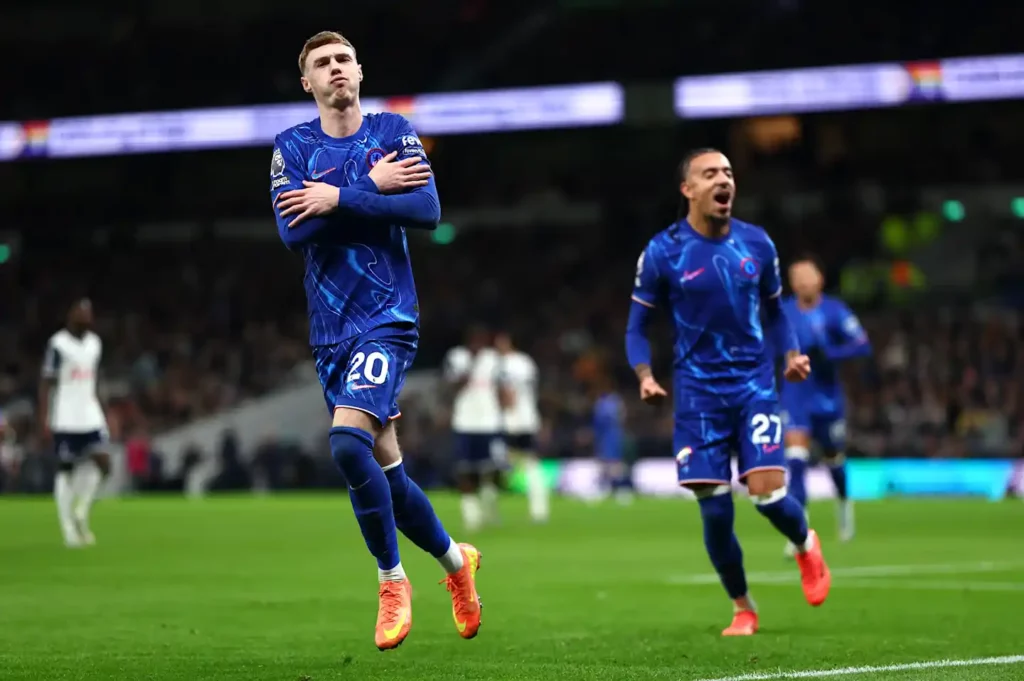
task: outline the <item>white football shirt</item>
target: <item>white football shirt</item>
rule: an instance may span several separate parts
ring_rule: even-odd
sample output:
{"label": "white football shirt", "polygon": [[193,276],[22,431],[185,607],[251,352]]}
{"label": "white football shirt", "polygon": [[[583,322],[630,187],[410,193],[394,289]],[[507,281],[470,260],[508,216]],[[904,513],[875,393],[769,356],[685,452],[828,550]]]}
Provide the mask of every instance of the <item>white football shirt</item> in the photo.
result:
{"label": "white football shirt", "polygon": [[515,351],[506,355],[501,355],[499,361],[499,381],[512,391],[514,399],[512,406],[504,411],[505,432],[511,435],[536,434],[540,429],[540,416],[538,407],[537,386],[539,375],[538,367],[530,356],[520,351]]}
{"label": "white football shirt", "polygon": [[456,433],[479,434],[499,434],[502,430],[502,414],[498,394],[498,368],[499,354],[492,348],[485,348],[474,354],[463,345],[450,349],[445,359],[444,370],[446,380],[454,382],[468,377],[468,382],[459,391],[454,399],[452,418],[452,428]]}
{"label": "white football shirt", "polygon": [[78,338],[63,328],[50,338],[45,353],[42,373],[44,378],[55,380],[55,385],[50,396],[49,425],[52,432],[85,433],[106,429],[106,421],[97,393],[97,379],[102,350],[102,343],[99,337],[91,331]]}

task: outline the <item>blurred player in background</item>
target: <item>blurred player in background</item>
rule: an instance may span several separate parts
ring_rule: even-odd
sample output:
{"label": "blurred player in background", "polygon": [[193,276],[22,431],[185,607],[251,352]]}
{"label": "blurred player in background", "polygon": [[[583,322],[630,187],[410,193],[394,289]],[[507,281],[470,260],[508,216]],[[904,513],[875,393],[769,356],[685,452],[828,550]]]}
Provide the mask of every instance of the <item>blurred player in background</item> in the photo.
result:
{"label": "blurred player in background", "polygon": [[320,117],[281,132],[276,138],[270,171],[270,189],[279,235],[287,247],[303,255],[310,327],[310,342],[329,411],[333,414],[330,444],[333,457],[346,478],[353,509],[370,553],[377,559],[380,588],[375,643],[380,650],[394,649],[406,639],[412,623],[411,586],[400,560],[396,529],[437,559],[446,573],[457,631],[464,638],[474,638],[480,625],[480,606],[475,583],[480,554],[472,545],[455,543],[448,535],[423,491],[405,473],[394,420],[400,415],[397,400],[418,346],[419,310],[405,233],[406,228],[432,230],[440,219],[439,200],[426,155],[418,136],[404,117],[389,113],[362,115],[359,97],[362,70],[352,44],[338,33],[322,32],[307,40],[298,59],[302,86],[315,100]]}
{"label": "blurred player in background", "polygon": [[0,491],[7,492],[13,491],[20,472],[21,465],[23,458],[23,453],[17,443],[17,434],[12,424],[8,422],[4,413],[0,410],[0,462],[2,483]]}
{"label": "blurred player in background", "polygon": [[537,365],[528,354],[515,348],[510,335],[503,332],[496,335],[494,344],[499,356],[499,395],[503,412],[503,422],[509,459],[521,461],[525,474],[529,512],[533,522],[546,522],[550,514],[549,492],[537,451],[537,436],[541,426],[537,388],[539,373]]}
{"label": "blurred player in background", "polygon": [[500,359],[497,350],[493,347],[491,334],[485,327],[477,325],[469,329],[465,345],[453,347],[444,360],[444,378],[453,388],[452,422],[463,523],[468,530],[476,531],[488,522],[497,522],[497,474],[504,463],[505,445],[502,439],[503,415],[499,394]]}
{"label": "blurred player in background", "polygon": [[[824,276],[813,257],[805,256],[794,261],[789,267],[788,278],[794,295],[783,303],[784,310],[794,326],[800,346],[810,357],[814,371],[805,382],[785,383],[780,390],[785,430],[785,453],[790,472],[790,491],[803,506],[807,500],[805,480],[812,441],[817,443],[834,482],[838,500],[838,523],[840,540],[848,542],[854,535],[853,505],[848,498],[844,455],[845,439],[845,405],[839,365],[844,361],[871,354],[871,345],[858,319],[842,301],[823,294]],[[792,555],[795,549],[790,542],[786,548],[787,555]]]}
{"label": "blurred player in background", "polygon": [[629,469],[625,460],[625,406],[622,399],[614,389],[614,384],[609,376],[602,374],[596,379],[592,421],[593,443],[594,453],[601,467],[602,495],[606,497],[612,494],[619,503],[627,504],[633,501],[632,487],[629,475]]}
{"label": "blurred player in background", "polygon": [[54,491],[60,526],[66,547],[78,547],[96,543],[89,522],[90,511],[103,481],[110,471],[107,424],[97,391],[97,381],[102,351],[102,341],[91,329],[93,322],[93,309],[90,300],[84,299],[75,303],[69,311],[65,328],[55,333],[48,341],[44,356],[38,403],[38,415],[41,435],[44,442],[52,443],[58,462]]}
{"label": "blurred player in background", "polygon": [[[627,357],[639,380],[641,399],[653,403],[668,397],[651,370],[651,348],[645,333],[652,309],[661,304],[671,311],[675,329],[673,398],[675,413],[674,443],[680,484],[694,491],[700,504],[707,552],[734,606],[734,619],[723,635],[752,635],[758,630],[758,617],[747,587],[740,545],[734,532],[734,508],[731,490],[731,455],[736,451],[740,478],[759,512],[795,545],[805,598],[813,606],[822,604],[828,594],[831,581],[816,533],[808,528],[802,505],[786,490],[786,470],[773,362],[764,342],[765,331],[775,338],[775,347],[786,348],[785,379],[795,381],[805,380],[810,370],[809,358],[801,354],[795,333],[781,307],[781,282],[776,247],[762,228],[731,218],[735,186],[731,165],[722,152],[704,148],[687,154],[680,166],[680,192],[688,202],[688,215],[652,238],[638,261],[626,338]],[[764,330],[759,316],[763,308],[767,326]]]}

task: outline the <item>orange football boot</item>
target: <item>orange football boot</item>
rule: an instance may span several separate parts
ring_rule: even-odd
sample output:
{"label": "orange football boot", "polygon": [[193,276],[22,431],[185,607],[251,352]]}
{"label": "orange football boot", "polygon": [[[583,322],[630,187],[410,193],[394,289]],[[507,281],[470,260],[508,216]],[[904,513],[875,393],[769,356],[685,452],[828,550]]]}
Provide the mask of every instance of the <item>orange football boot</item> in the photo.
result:
{"label": "orange football boot", "polygon": [[474,638],[477,634],[481,624],[481,614],[482,606],[476,588],[476,573],[480,566],[482,555],[476,548],[469,544],[461,543],[459,547],[464,560],[464,565],[458,572],[448,575],[442,582],[450,593],[453,605],[452,612],[456,628],[461,637],[468,639]]}
{"label": "orange football boot", "polygon": [[380,584],[379,595],[379,607],[375,633],[375,642],[378,649],[382,651],[397,648],[405,639],[409,633],[412,622],[411,599],[412,590],[410,581],[406,579],[402,581],[385,581]]}
{"label": "orange football boot", "polygon": [[756,612],[751,610],[739,610],[735,612],[731,625],[721,632],[723,636],[749,636],[755,634],[759,628],[758,616]]}
{"label": "orange football boot", "polygon": [[810,549],[805,552],[798,552],[795,556],[801,575],[802,586],[807,602],[813,606],[820,606],[826,599],[829,593],[831,584],[831,575],[823,556],[819,538],[814,530],[809,530],[808,535]]}

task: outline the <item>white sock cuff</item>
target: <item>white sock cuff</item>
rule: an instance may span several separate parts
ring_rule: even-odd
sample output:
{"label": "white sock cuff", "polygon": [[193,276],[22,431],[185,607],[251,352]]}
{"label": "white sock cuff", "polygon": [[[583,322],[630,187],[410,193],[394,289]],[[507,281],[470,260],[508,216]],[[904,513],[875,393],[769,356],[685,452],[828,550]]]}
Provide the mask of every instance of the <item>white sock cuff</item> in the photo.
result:
{"label": "white sock cuff", "polygon": [[382,472],[386,472],[393,469],[397,467],[403,463],[403,458],[400,458],[395,462],[382,467]]}
{"label": "white sock cuff", "polygon": [[464,564],[464,560],[461,548],[457,544],[454,539],[450,538],[450,544],[445,554],[437,558],[442,568],[449,574],[454,574],[461,570]]}
{"label": "white sock cuff", "polygon": [[732,490],[730,485],[717,485],[717,486],[696,490],[694,493],[698,500],[703,499],[731,494]]}
{"label": "white sock cuff", "polygon": [[793,459],[805,461],[809,461],[810,457],[810,453],[809,448],[801,445],[796,446],[788,446],[784,448],[785,459]]}
{"label": "white sock cuff", "polygon": [[406,574],[400,561],[395,567],[389,570],[385,570],[378,568],[378,574],[379,582],[392,581],[398,582],[406,580]]}
{"label": "white sock cuff", "polygon": [[764,495],[752,495],[751,499],[755,505],[762,506],[769,505],[780,501],[786,497],[788,493],[788,489],[784,486]]}

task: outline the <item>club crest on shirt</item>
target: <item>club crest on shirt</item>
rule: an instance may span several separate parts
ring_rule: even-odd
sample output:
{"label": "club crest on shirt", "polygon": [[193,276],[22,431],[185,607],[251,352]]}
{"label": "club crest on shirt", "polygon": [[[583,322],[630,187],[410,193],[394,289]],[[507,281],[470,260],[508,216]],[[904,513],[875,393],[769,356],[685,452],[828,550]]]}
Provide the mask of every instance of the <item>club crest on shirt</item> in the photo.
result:
{"label": "club crest on shirt", "polygon": [[751,257],[744,257],[739,264],[739,268],[742,275],[748,278],[753,279],[757,277],[760,271],[758,262]]}
{"label": "club crest on shirt", "polygon": [[385,153],[383,149],[379,148],[371,148],[366,155],[366,163],[369,168],[372,168],[384,157]]}

